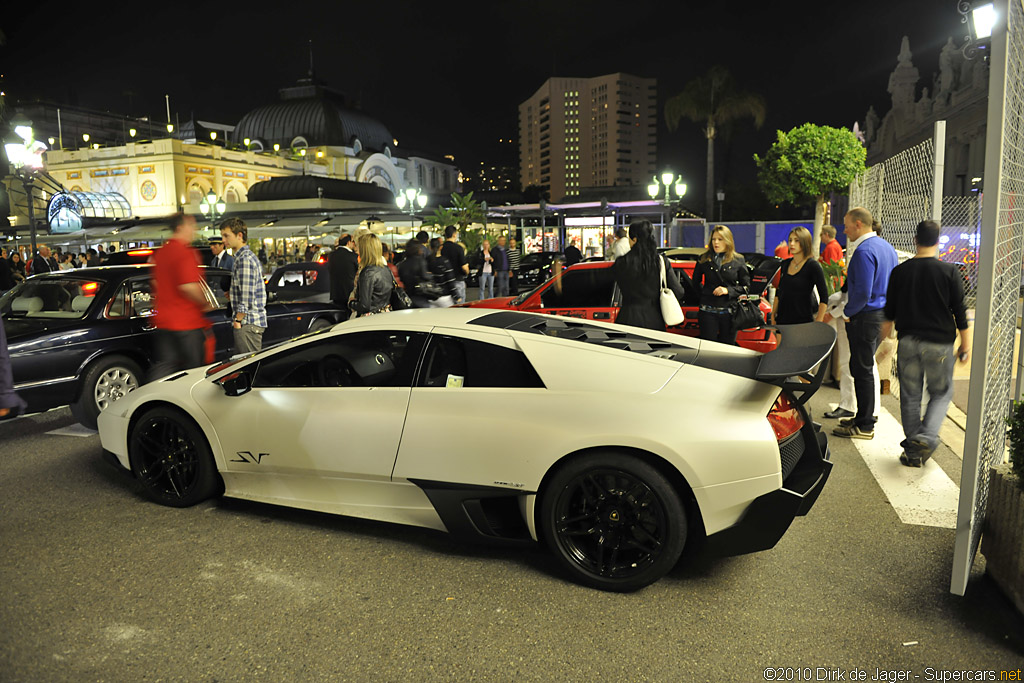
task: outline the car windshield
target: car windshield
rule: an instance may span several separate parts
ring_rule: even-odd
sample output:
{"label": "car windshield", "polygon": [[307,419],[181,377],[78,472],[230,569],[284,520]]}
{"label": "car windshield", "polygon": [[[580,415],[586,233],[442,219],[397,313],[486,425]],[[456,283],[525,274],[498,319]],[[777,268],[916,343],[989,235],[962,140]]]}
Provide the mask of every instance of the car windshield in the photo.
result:
{"label": "car windshield", "polygon": [[102,283],[91,279],[63,277],[59,278],[45,277],[28,279],[0,297],[0,309],[5,317],[57,318],[64,319],[81,319],[91,306]]}
{"label": "car windshield", "polygon": [[545,281],[531,290],[525,292],[518,295],[511,303],[513,306],[521,304],[527,300],[530,296],[544,288],[548,281]]}

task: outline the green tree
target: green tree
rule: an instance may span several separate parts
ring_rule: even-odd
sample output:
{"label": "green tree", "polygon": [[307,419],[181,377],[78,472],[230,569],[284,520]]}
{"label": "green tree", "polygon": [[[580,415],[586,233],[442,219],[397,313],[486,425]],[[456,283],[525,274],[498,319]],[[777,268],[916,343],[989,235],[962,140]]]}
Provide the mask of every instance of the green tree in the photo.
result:
{"label": "green tree", "polygon": [[785,133],[777,130],[777,139],[762,159],[755,154],[754,159],[758,169],[758,180],[765,195],[771,202],[792,204],[813,199],[816,203],[813,235],[813,253],[817,254],[820,243],[820,232],[823,221],[826,196],[831,193],[846,193],[851,182],[865,170],[866,151],[852,131],[806,123]]}
{"label": "green tree", "polygon": [[715,186],[714,165],[714,140],[724,125],[741,118],[752,117],[756,128],[760,128],[765,118],[765,103],[761,96],[738,89],[730,72],[723,66],[714,66],[705,75],[690,81],[685,85],[683,91],[668,99],[665,105],[665,120],[669,131],[674,131],[683,117],[704,126],[704,131],[707,141],[707,176],[705,200],[705,216],[712,216]]}
{"label": "green tree", "polygon": [[440,230],[449,225],[454,225],[458,226],[460,233],[465,233],[470,225],[474,223],[486,224],[483,205],[473,199],[473,191],[464,196],[454,192],[451,196],[453,206],[436,208],[434,214],[424,219],[424,224],[438,226]]}

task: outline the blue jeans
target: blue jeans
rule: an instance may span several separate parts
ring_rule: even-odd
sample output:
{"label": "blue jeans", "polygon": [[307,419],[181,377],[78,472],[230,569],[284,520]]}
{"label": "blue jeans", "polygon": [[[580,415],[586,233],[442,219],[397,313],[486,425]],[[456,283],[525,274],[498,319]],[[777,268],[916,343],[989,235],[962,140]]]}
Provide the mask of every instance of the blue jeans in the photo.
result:
{"label": "blue jeans", "polygon": [[[902,425],[906,438],[924,441],[933,450],[939,442],[938,431],[946,415],[953,392],[953,375],[956,358],[953,343],[935,343],[911,336],[904,336],[899,339],[897,361],[900,384],[900,402]],[[921,408],[924,386],[928,389],[929,400],[922,419]]]}
{"label": "blue jeans", "polygon": [[849,340],[850,354],[849,368],[854,381],[854,386],[857,403],[857,411],[853,421],[862,430],[871,432],[874,428],[875,397],[874,384],[874,358],[880,339],[880,335],[884,317],[882,309],[863,311],[853,316],[846,324],[846,332]]}
{"label": "blue jeans", "polygon": [[488,273],[481,272],[479,278],[479,299],[488,299],[494,297],[494,272]]}
{"label": "blue jeans", "polygon": [[498,297],[504,297],[509,295],[509,271],[500,271],[495,274],[496,293]]}

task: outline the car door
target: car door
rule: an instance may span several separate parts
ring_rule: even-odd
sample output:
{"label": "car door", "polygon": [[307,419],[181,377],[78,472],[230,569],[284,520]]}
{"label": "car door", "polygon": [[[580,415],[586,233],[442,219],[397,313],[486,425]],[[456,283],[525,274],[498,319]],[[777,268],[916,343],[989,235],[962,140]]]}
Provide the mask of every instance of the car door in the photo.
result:
{"label": "car door", "polygon": [[[498,454],[509,449],[507,417],[527,415],[550,411],[547,389],[525,356],[508,334],[434,328],[424,352],[416,385],[413,389],[394,473],[395,478],[492,486],[496,484],[514,487],[524,482],[509,479],[516,467],[495,462]],[[547,432],[543,429],[516,431],[515,440],[525,445],[521,457],[526,461],[543,450]]]}
{"label": "car door", "polygon": [[567,268],[541,294],[541,302],[545,313],[577,318],[614,322],[618,308],[613,305],[614,278],[610,267]]}
{"label": "car door", "polygon": [[305,483],[302,495],[334,500],[359,494],[341,481],[364,480],[390,481],[403,430],[414,371],[426,337],[426,332],[392,331],[362,331],[341,335],[331,335],[292,347],[261,359],[252,373],[252,390],[240,396],[227,396],[221,389],[209,393],[208,412],[215,424],[225,459],[223,471],[257,476],[272,475],[293,477]]}

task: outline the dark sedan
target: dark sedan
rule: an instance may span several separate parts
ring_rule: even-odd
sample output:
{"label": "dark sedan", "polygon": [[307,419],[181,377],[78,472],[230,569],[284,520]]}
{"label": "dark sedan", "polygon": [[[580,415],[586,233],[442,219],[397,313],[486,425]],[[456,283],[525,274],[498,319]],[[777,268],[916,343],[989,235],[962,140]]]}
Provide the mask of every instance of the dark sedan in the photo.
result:
{"label": "dark sedan", "polygon": [[523,256],[521,260],[518,275],[519,288],[528,287],[533,287],[546,281],[553,276],[553,267],[556,260],[564,259],[562,252],[553,251],[532,252]]}
{"label": "dark sedan", "polygon": [[285,302],[290,301],[302,301],[327,303],[331,302],[330,276],[327,262],[301,262],[278,267],[267,280],[266,287],[269,301]]}
{"label": "dark sedan", "polygon": [[[153,363],[153,303],[149,265],[93,267],[34,276],[0,297],[0,310],[7,335],[16,390],[28,404],[28,412],[38,412],[68,404],[81,423],[94,429],[99,411],[142,384]],[[263,342],[265,347],[341,321],[345,313],[329,303],[276,302],[267,304],[268,326]],[[227,297],[231,275],[229,271],[205,268],[205,292],[216,308],[207,314],[214,333],[216,359],[229,357],[233,341]]]}

